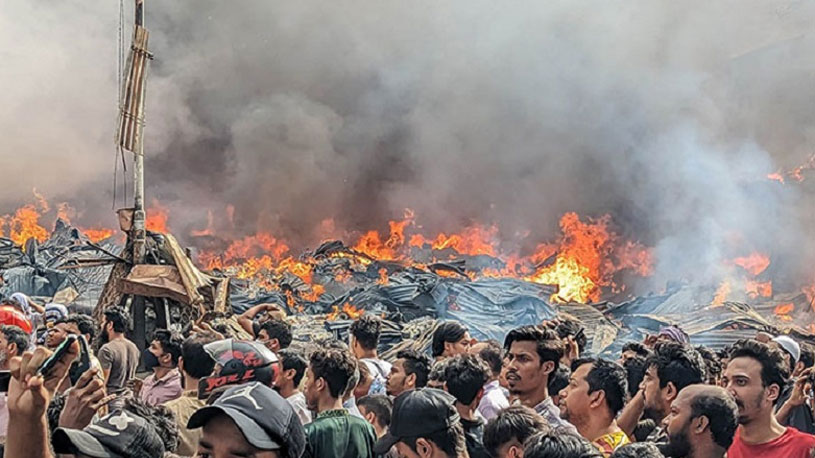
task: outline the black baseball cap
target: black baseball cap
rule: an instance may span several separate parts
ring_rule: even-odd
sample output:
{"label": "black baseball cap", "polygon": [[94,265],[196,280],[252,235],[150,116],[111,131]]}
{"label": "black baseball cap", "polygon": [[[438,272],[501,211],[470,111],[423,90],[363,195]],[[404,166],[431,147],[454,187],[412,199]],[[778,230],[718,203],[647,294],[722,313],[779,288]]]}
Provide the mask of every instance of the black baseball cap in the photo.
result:
{"label": "black baseball cap", "polygon": [[55,452],[61,454],[74,454],[79,453],[95,458],[154,458],[163,456],[165,450],[163,442],[153,426],[141,417],[124,410],[117,410],[81,430],[64,428],[57,428],[54,433],[52,441]]}
{"label": "black baseball cap", "polygon": [[259,382],[253,382],[230,387],[210,406],[203,407],[195,412],[187,423],[188,430],[202,427],[215,415],[224,414],[233,420],[248,442],[255,447],[262,450],[280,450],[282,456],[290,458],[300,458],[305,450],[306,442],[304,427],[289,403],[273,389]]}
{"label": "black baseball cap", "polygon": [[431,434],[449,429],[460,421],[460,417],[454,405],[456,399],[447,392],[432,388],[419,388],[402,393],[395,399],[389,431],[375,444],[374,452],[378,454],[385,454],[401,439],[409,437],[426,437]]}

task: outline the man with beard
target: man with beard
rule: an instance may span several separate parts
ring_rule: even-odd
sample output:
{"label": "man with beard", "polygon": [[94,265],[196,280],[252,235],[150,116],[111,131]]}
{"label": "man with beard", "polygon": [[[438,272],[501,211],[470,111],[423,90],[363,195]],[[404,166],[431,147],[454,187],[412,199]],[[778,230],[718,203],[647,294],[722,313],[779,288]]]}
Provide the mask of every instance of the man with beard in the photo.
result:
{"label": "man with beard", "polygon": [[[139,351],[136,345],[124,336],[124,332],[128,329],[130,320],[127,314],[121,308],[111,308],[105,310],[101,328],[101,338],[104,343],[100,349],[97,356],[106,381],[106,392],[110,394],[121,395],[128,391],[126,387],[129,380],[133,378],[139,363]],[[123,396],[119,396],[112,408],[119,407]]]}
{"label": "man with beard", "polygon": [[546,420],[552,428],[563,427],[572,432],[576,432],[573,426],[560,417],[560,411],[549,396],[548,385],[550,375],[557,367],[564,351],[562,342],[554,331],[531,325],[517,328],[510,331],[505,338],[504,347],[506,351],[506,378],[511,395],[516,398],[516,403],[532,408]]}
{"label": "man with beard", "polygon": [[386,383],[386,390],[388,395],[395,397],[408,390],[426,386],[431,366],[431,361],[429,357],[414,350],[402,350],[397,353],[397,358],[392,365],[391,370]]}
{"label": "man with beard", "polygon": [[[646,371],[641,384],[641,392],[645,416],[655,420],[659,425],[668,414],[672,403],[676,398],[679,392],[688,385],[704,383],[706,379],[705,364],[700,354],[689,345],[671,341],[664,341],[655,346],[654,353],[646,362]],[[667,438],[663,428],[659,427],[647,439],[651,442],[665,442]]]}
{"label": "man with beard", "polygon": [[661,447],[664,456],[678,458],[723,458],[731,445],[738,423],[738,409],[734,398],[722,388],[709,385],[690,385],[682,390],[672,404],[670,412],[665,422],[669,442]]}
{"label": "man with beard", "polygon": [[615,419],[617,414],[624,406],[627,396],[626,372],[619,364],[602,359],[583,358],[573,361],[573,370],[568,384],[559,394],[561,417],[575,426],[581,436],[590,441],[607,457],[617,448],[630,442],[627,436],[617,425]]}
{"label": "man with beard", "polygon": [[787,362],[780,351],[756,340],[746,340],[736,343],[730,355],[730,359],[723,375],[723,382],[727,390],[735,397],[739,412],[738,419],[740,426],[737,430],[732,444],[728,450],[728,458],[764,457],[809,458],[815,445],[815,436],[799,432],[796,428],[782,426],[775,418],[774,407],[789,374]]}

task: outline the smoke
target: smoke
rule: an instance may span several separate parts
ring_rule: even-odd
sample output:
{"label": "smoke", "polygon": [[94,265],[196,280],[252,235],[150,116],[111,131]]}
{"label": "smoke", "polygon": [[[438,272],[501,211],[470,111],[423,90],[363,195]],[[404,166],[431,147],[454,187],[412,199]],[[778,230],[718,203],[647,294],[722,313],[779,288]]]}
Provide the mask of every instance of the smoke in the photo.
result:
{"label": "smoke", "polygon": [[[707,280],[721,276],[722,259],[761,249],[786,262],[789,273],[810,276],[815,247],[804,231],[815,218],[804,188],[765,181],[766,174],[801,163],[812,151],[815,92],[812,85],[815,6],[805,2],[720,1],[656,2],[521,1],[503,4],[483,0],[392,2],[291,2],[199,0],[195,2],[147,2],[152,61],[148,86],[147,193],[172,209],[171,225],[183,233],[206,225],[206,209],[213,209],[219,229],[250,233],[262,228],[293,242],[313,246],[330,223],[341,232],[378,228],[410,207],[427,230],[455,230],[474,221],[498,225],[507,241],[520,232],[530,232],[528,244],[554,236],[562,212],[613,216],[618,231],[656,247],[656,284],[678,279]],[[77,1],[9,0],[0,15],[0,37],[7,45],[0,120],[5,168],[11,177],[0,203],[17,204],[34,188],[70,200],[94,219],[109,209],[113,161],[112,133],[115,119],[117,4],[90,7]],[[233,221],[226,217],[228,204],[236,207]],[[131,23],[132,5],[126,4],[126,23]]]}

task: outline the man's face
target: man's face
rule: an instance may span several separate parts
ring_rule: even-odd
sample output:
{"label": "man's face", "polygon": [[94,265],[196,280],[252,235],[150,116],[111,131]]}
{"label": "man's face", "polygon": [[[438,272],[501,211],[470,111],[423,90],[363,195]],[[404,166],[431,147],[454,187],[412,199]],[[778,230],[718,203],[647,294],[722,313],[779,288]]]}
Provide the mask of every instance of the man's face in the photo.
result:
{"label": "man's face", "polygon": [[581,364],[571,375],[569,383],[559,394],[559,404],[561,417],[577,427],[584,425],[592,410],[589,388],[586,378],[592,367],[592,364]]}
{"label": "man's face", "polygon": [[510,393],[516,394],[522,394],[531,392],[548,383],[548,376],[554,368],[554,364],[550,361],[542,364],[539,356],[537,352],[537,344],[533,341],[516,341],[512,343],[507,355],[507,367],[506,378]]}
{"label": "man's face", "polygon": [[310,410],[317,410],[319,398],[319,391],[316,385],[315,375],[311,368],[307,368],[305,376],[304,395],[305,396],[307,405]]}
{"label": "man's face", "polygon": [[445,344],[445,351],[443,352],[443,356],[448,357],[456,356],[456,355],[469,353],[468,352],[472,344],[472,339],[467,331],[464,335],[460,340],[454,342]]}
{"label": "man's face", "polygon": [[242,433],[231,419],[225,415],[218,415],[209,420],[203,428],[203,433],[199,443],[196,458],[239,458],[243,457],[260,458],[277,458],[281,456],[275,451],[261,450],[251,445],[244,437]]}
{"label": "man's face", "polygon": [[70,333],[68,329],[68,325],[65,323],[59,323],[49,329],[47,333],[45,344],[49,349],[53,349],[57,347],[61,343],[65,340]]}
{"label": "man's face", "polygon": [[739,357],[729,361],[723,375],[723,385],[734,397],[739,410],[739,424],[746,424],[763,415],[772,414],[772,402],[778,395],[778,388],[775,384],[764,388],[761,376],[761,365],[757,360],[747,357]]}
{"label": "man's face", "polygon": [[647,369],[640,386],[644,395],[645,410],[648,417],[658,421],[664,418],[667,413],[664,408],[663,397],[663,389],[660,388],[660,382],[657,371],[656,366],[651,365]]}
{"label": "man's face", "polygon": [[628,350],[623,352],[622,353],[619,362],[621,365],[623,364],[630,359],[634,358],[634,357],[638,356],[636,352],[632,350]]}
{"label": "man's face", "polygon": [[689,437],[689,428],[691,420],[691,399],[690,390],[686,389],[681,391],[672,404],[668,415],[663,421],[669,441],[663,450],[667,457],[681,458],[689,456],[692,448],[691,441]]}
{"label": "man's face", "polygon": [[159,366],[165,367],[169,365],[168,358],[164,358],[165,354],[163,348],[160,342],[156,340],[153,340],[150,345],[149,350],[159,361]]}
{"label": "man's face", "polygon": [[261,329],[258,333],[257,340],[260,342],[270,350],[273,351],[280,351],[279,345],[276,339],[272,340],[267,333],[266,329]]}
{"label": "man's face", "polygon": [[388,395],[393,396],[397,396],[408,389],[406,386],[406,381],[407,375],[404,369],[404,359],[397,359],[393,364],[389,375],[386,382],[386,390]]}
{"label": "man's face", "polygon": [[514,437],[511,440],[499,446],[496,451],[496,458],[523,458],[523,447]]}

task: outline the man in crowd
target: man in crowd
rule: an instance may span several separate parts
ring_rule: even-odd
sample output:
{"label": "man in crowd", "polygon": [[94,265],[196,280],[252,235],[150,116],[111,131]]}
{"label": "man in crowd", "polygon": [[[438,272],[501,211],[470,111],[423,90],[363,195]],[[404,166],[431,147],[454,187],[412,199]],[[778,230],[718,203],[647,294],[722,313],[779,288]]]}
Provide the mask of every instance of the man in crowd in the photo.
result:
{"label": "man in crowd", "polygon": [[625,433],[617,426],[615,418],[624,405],[627,398],[626,371],[617,363],[601,359],[583,358],[574,361],[570,382],[560,393],[560,416],[575,426],[580,435],[592,442],[607,457],[617,448],[630,442]]}
{"label": "man in crowd", "polygon": [[271,318],[261,323],[257,335],[257,340],[265,345],[271,351],[276,352],[289,347],[293,339],[292,328],[290,324],[283,320]]}
{"label": "man in crowd", "polygon": [[254,337],[258,337],[260,329],[260,325],[264,322],[271,319],[284,320],[287,315],[280,306],[270,303],[265,303],[253,306],[238,316],[238,324],[248,333]]}
{"label": "man in crowd", "polygon": [[781,457],[799,458],[811,457],[811,452],[815,444],[815,436],[803,433],[791,427],[785,427],[778,423],[774,414],[774,406],[789,375],[787,361],[780,351],[756,340],[744,340],[736,344],[730,354],[730,359],[723,375],[723,382],[726,388],[735,398],[739,411],[739,426],[727,454],[728,458],[764,457],[768,458]]}
{"label": "man in crowd", "polygon": [[603,458],[602,454],[596,447],[579,435],[557,431],[553,431],[546,433],[540,433],[530,438],[525,445],[523,458],[550,458],[554,457],[563,458]]}
{"label": "man in crowd", "polygon": [[204,458],[232,458],[236,457],[267,458],[301,458],[306,448],[306,439],[303,427],[290,405],[272,389],[258,382],[233,386],[228,389],[210,406],[200,409],[190,418],[188,428],[202,428],[196,456]]}
{"label": "man in crowd", "polygon": [[695,384],[683,388],[672,404],[669,415],[665,420],[668,443],[663,445],[662,450],[666,456],[678,458],[723,458],[731,444],[738,424],[738,408],[733,397],[722,388],[710,385]]}
{"label": "man in crowd", "polygon": [[143,353],[144,357],[144,369],[154,372],[144,380],[140,394],[140,398],[149,405],[154,406],[179,398],[182,394],[182,377],[178,367],[179,358],[181,358],[183,341],[180,336],[164,329],[156,329],[150,345]]}
{"label": "man in crowd", "polygon": [[650,349],[643,344],[638,342],[630,342],[623,345],[622,350],[620,361],[619,361],[622,365],[627,359],[638,356],[646,359],[653,353]]}
{"label": "man in crowd", "polygon": [[386,383],[387,394],[391,396],[395,397],[408,390],[424,387],[427,383],[431,365],[431,360],[425,354],[412,350],[402,350],[397,353],[397,358],[393,364]]}
{"label": "man in crowd", "polygon": [[162,457],[166,448],[156,428],[143,418],[125,410],[117,410],[82,429],[57,428],[52,439],[55,452],[60,454],[80,458],[89,457],[112,456],[132,458],[151,458]]}
{"label": "man in crowd", "polygon": [[518,405],[509,407],[499,412],[497,416],[488,422],[484,430],[483,441],[486,450],[493,458],[523,458],[523,445],[528,438],[538,433],[549,431],[549,427],[544,419],[530,408]]}
{"label": "man in crowd", "polygon": [[810,403],[804,392],[810,371],[803,372],[811,366],[812,355],[800,344],[788,336],[781,335],[774,338],[768,344],[772,347],[781,350],[792,371],[791,378],[783,388],[776,405],[776,419],[784,426],[791,426],[802,432],[811,434],[815,433],[815,418]]}
{"label": "man in crowd", "polygon": [[458,354],[467,353],[472,343],[472,340],[467,329],[461,323],[453,321],[442,321],[436,328],[433,334],[431,348],[433,359],[438,360],[451,357]]}
{"label": "man in crowd", "polygon": [[373,427],[364,420],[351,415],[343,407],[343,396],[349,389],[349,381],[353,378],[356,371],[356,362],[349,352],[337,349],[321,350],[316,351],[310,356],[304,392],[308,408],[316,413],[314,420],[305,427],[311,455],[316,458],[358,458],[373,457],[373,447],[376,440]]}
{"label": "man in crowd", "polygon": [[198,386],[201,379],[210,375],[215,367],[215,360],[204,350],[204,346],[219,339],[216,334],[210,332],[195,334],[185,339],[181,347],[181,356],[178,361],[178,366],[184,377],[184,385],[185,389],[180,398],[168,401],[165,405],[174,415],[179,429],[180,441],[176,453],[181,456],[191,456],[195,454],[198,447],[198,443],[201,436],[201,430],[187,428],[187,423],[196,410],[204,407],[205,401],[198,398]]}
{"label": "man in crowd", "polygon": [[478,407],[478,412],[485,420],[489,420],[497,416],[499,412],[509,406],[509,402],[502,389],[499,384],[499,379],[503,365],[503,350],[499,342],[493,340],[476,343],[470,348],[470,353],[477,355],[488,364],[490,370],[487,382],[484,386],[484,392]]}
{"label": "man in crowd", "polygon": [[450,394],[440,390],[429,388],[418,388],[403,393],[395,399],[390,428],[387,434],[376,443],[375,451],[378,455],[387,453],[392,447],[396,447],[399,456],[403,458],[464,458],[468,456],[465,439],[458,412],[454,406],[455,400]]}
{"label": "man in crowd", "polygon": [[350,348],[354,356],[362,363],[366,365],[371,378],[370,388],[367,394],[384,394],[386,381],[391,369],[391,364],[379,358],[377,348],[379,344],[382,320],[374,315],[366,315],[362,316],[351,325],[350,330]]}
{"label": "man in crowd", "polygon": [[483,387],[489,378],[490,368],[477,356],[469,354],[461,354],[448,359],[445,369],[444,377],[446,391],[455,397],[455,407],[459,414],[461,423],[464,431],[469,458],[489,458],[483,443],[484,420],[477,415],[477,407],[483,395]]}
{"label": "man in crowd", "polygon": [[[9,325],[3,325],[0,329],[0,371],[10,371],[10,360],[14,357],[21,356],[28,347],[30,336],[17,326]],[[6,393],[0,394],[0,438],[5,438],[8,426],[8,422],[9,416]]]}
{"label": "man in crowd", "polygon": [[[647,368],[642,382],[640,391],[628,405],[621,415],[619,422],[624,431],[633,431],[640,416],[640,412],[633,412],[629,409],[635,409],[641,405],[646,417],[655,420],[659,426],[669,412],[671,404],[682,389],[688,385],[704,383],[706,379],[705,364],[698,352],[688,345],[668,340],[657,344],[654,349],[654,353],[646,362]],[[649,437],[650,442],[665,442],[667,438],[662,427],[658,427]],[[633,423],[630,430],[622,423],[628,419],[628,415],[633,415]],[[640,405],[637,398],[641,400]]]}
{"label": "man in crowd", "polygon": [[308,363],[301,352],[290,349],[285,349],[277,353],[280,359],[281,369],[278,373],[273,387],[287,400],[294,410],[303,425],[305,425],[311,422],[311,413],[308,409],[304,395],[299,389],[300,384],[306,372]]}
{"label": "man in crowd", "polygon": [[504,345],[507,355],[506,377],[510,393],[517,398],[517,402],[533,409],[539,414],[544,417],[551,427],[562,427],[575,432],[574,427],[560,417],[559,409],[552,400],[548,391],[548,384],[550,375],[556,368],[563,354],[563,345],[555,332],[538,326],[524,326],[512,330],[506,336]]}
{"label": "man in crowd", "polygon": [[388,396],[382,395],[368,395],[357,400],[358,407],[363,416],[374,428],[377,440],[386,434],[391,421],[391,415],[393,407],[393,402]]}
{"label": "man in crowd", "polygon": [[[122,395],[127,393],[127,384],[134,376],[139,363],[139,351],[135,344],[126,338],[124,334],[129,327],[130,320],[127,314],[121,308],[110,308],[104,311],[104,316],[101,326],[101,338],[104,343],[100,349],[97,356],[104,374],[107,394]],[[117,405],[121,405],[121,398],[114,401]]]}

